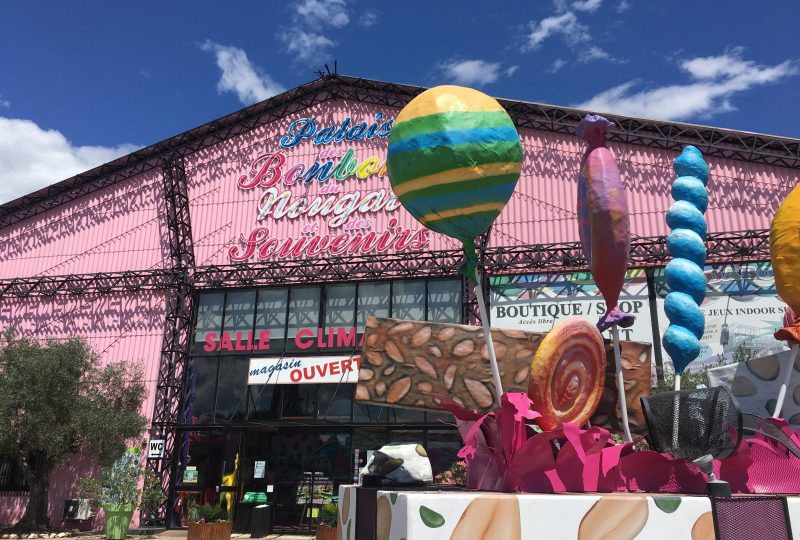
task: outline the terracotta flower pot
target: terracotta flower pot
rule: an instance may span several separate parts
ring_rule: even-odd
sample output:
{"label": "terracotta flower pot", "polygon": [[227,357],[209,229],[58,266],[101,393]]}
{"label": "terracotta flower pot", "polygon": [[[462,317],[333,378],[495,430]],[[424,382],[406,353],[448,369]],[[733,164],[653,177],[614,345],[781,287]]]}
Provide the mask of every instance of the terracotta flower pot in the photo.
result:
{"label": "terracotta flower pot", "polygon": [[190,522],[188,526],[188,533],[187,540],[230,540],[232,531],[232,522],[228,521],[227,522],[209,523],[196,523]]}
{"label": "terracotta flower pot", "polygon": [[338,540],[337,527],[332,527],[324,525],[317,526],[316,535],[316,540]]}

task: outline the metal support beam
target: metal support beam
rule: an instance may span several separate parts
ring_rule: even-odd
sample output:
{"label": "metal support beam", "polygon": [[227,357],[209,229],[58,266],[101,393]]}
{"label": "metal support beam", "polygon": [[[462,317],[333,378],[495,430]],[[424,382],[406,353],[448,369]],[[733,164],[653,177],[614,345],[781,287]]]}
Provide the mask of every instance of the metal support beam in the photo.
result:
{"label": "metal support beam", "polygon": [[164,333],[151,429],[151,437],[165,440],[164,455],[159,459],[148,459],[146,468],[159,476],[167,503],[154,515],[143,511],[141,517],[145,523],[169,524],[175,495],[173,479],[178,472],[179,442],[175,426],[179,424],[183,397],[184,368],[189,353],[191,329],[194,319],[194,298],[192,275],[195,260],[192,239],[188,194],[183,159],[173,155],[163,166],[163,190],[166,209],[165,216],[170,258],[177,280],[177,285],[168,299]]}

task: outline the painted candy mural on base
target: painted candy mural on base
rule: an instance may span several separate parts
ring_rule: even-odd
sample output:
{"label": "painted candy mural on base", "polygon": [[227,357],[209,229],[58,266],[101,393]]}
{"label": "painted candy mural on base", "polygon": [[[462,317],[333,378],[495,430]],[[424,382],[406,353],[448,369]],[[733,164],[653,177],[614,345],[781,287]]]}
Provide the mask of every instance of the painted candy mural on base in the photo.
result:
{"label": "painted candy mural on base", "polygon": [[[587,540],[613,539],[672,540],[676,538],[695,540],[715,540],[715,531],[711,503],[707,497],[633,494],[567,494],[561,495],[515,494],[457,491],[432,491],[422,492],[378,491],[373,520],[376,540],[521,540],[547,538]],[[340,509],[337,536],[341,540],[355,540],[360,533],[356,523],[364,523],[366,517],[358,516],[357,486],[339,486]],[[787,502],[790,523],[795,530],[800,526],[800,497],[788,497]],[[768,529],[763,532],[769,538]]]}

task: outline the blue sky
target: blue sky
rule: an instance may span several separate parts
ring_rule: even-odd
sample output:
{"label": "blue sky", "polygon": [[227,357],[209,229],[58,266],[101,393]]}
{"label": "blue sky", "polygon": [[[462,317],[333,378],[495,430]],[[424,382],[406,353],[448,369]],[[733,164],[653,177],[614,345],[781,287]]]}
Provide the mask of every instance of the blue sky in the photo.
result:
{"label": "blue sky", "polygon": [[5,1],[0,8],[0,200],[4,202],[313,79],[313,72],[336,59],[342,74],[424,86],[453,83],[476,87],[492,95],[653,118],[676,120],[800,138],[800,38],[797,30],[800,3],[794,0],[757,2],[711,0],[666,2],[623,0],[436,1],[368,2],[364,0],[216,1],[137,2],[57,2]]}

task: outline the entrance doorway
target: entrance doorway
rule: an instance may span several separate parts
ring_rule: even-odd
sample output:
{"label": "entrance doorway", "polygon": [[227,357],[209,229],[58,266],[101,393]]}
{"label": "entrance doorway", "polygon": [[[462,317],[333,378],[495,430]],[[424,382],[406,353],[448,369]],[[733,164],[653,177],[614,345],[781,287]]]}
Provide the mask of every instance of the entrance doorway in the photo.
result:
{"label": "entrance doorway", "polygon": [[213,430],[195,430],[179,432],[178,467],[175,488],[171,527],[183,527],[187,525],[194,508],[205,504],[220,504],[232,515],[237,497],[239,464],[238,453],[241,435],[239,431],[228,429],[217,429]]}
{"label": "entrance doorway", "polygon": [[276,532],[303,531],[313,530],[318,523],[323,506],[337,498],[339,484],[353,482],[353,465],[350,453],[350,434],[343,432],[322,432],[306,428],[296,429],[267,429],[248,427],[244,433],[240,475],[240,495],[251,493],[256,496],[261,493],[266,494],[268,502],[273,505],[273,521]]}

